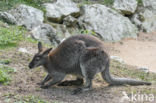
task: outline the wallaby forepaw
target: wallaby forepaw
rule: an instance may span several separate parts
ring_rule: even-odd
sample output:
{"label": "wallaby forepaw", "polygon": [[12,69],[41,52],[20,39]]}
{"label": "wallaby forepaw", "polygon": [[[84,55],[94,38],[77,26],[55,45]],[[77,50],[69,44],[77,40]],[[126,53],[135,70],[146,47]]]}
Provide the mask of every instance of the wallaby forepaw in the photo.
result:
{"label": "wallaby forepaw", "polygon": [[73,95],[78,94],[82,92],[82,88],[78,88],[78,89],[73,90],[71,94]]}
{"label": "wallaby forepaw", "polygon": [[44,85],[44,83],[40,82],[35,84],[39,85]]}
{"label": "wallaby forepaw", "polygon": [[43,89],[48,89],[48,87],[50,86],[44,85],[39,86]]}

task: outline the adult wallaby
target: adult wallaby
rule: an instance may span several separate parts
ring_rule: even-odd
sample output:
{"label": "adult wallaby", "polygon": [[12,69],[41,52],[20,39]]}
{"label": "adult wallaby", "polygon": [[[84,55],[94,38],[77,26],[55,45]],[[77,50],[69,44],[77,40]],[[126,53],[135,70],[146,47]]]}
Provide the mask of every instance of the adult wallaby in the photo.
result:
{"label": "adult wallaby", "polygon": [[[76,35],[68,38],[58,45],[58,47],[53,50],[50,48],[46,50],[42,50],[42,45],[39,41],[38,46],[38,52],[33,58],[33,59],[29,65],[30,68],[34,68],[39,66],[43,66],[48,73],[44,80],[40,83],[42,89],[43,88],[47,88],[51,86],[61,82],[67,74],[72,74],[77,76],[77,81],[83,81],[83,77],[85,79],[85,83],[84,86],[73,91],[73,95],[74,94],[81,92],[90,90],[92,87],[92,80],[97,73],[101,72],[103,79],[111,85],[121,85],[125,84],[132,85],[151,85],[151,83],[132,79],[122,78],[115,78],[110,75],[109,68],[110,60],[109,56],[105,51],[103,46],[103,42],[97,38],[93,36],[87,35]],[[52,78],[53,80],[46,84],[44,84]]]}

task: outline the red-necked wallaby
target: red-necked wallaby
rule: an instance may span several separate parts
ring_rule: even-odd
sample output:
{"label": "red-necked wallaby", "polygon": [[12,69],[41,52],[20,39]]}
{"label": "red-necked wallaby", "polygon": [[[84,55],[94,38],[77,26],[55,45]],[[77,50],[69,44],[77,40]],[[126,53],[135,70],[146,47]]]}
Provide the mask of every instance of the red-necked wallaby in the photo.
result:
{"label": "red-necked wallaby", "polygon": [[[82,81],[84,77],[85,81],[85,82],[84,86],[73,91],[73,95],[74,94],[81,92],[90,90],[92,87],[92,80],[95,75],[96,74],[100,72],[102,75],[103,79],[111,85],[121,85],[125,84],[132,85],[151,85],[151,83],[132,79],[122,78],[115,78],[110,75],[109,69],[110,59],[108,54],[104,51],[103,42],[97,38],[93,36],[87,35],[77,35],[69,37],[60,44],[58,46],[56,49],[52,50],[52,48],[45,50],[42,49],[42,45],[39,41],[38,46],[38,52],[33,58],[33,59],[29,65],[30,68],[34,68],[39,66],[43,66],[48,73],[44,80],[40,83],[42,89],[43,88],[47,88],[51,86],[61,82],[67,74],[77,75],[77,81]],[[53,80],[46,84],[44,84],[52,78]]]}

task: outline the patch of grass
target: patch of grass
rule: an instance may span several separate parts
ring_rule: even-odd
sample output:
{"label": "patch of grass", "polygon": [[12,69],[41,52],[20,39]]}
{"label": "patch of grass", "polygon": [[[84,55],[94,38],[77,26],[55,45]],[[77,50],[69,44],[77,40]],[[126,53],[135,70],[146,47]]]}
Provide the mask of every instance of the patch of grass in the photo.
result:
{"label": "patch of grass", "polygon": [[23,38],[26,31],[23,27],[13,26],[8,27],[10,28],[1,27],[0,25],[0,49],[4,49],[8,47],[13,47],[17,45],[19,41],[21,41]]}
{"label": "patch of grass", "polygon": [[[10,103],[10,102],[17,103],[50,103],[42,99],[38,96],[29,95],[23,96],[22,96],[15,94],[9,93],[7,94],[6,94],[3,96],[7,98],[5,99],[7,103],[7,101]],[[13,99],[13,101],[9,101],[12,100]]]}
{"label": "patch of grass", "polygon": [[76,0],[72,0],[75,2],[78,2],[79,4],[79,6],[81,6],[85,4],[98,4],[96,3],[101,4],[108,6],[109,6],[113,5],[114,1],[115,0],[78,0],[80,1]]}
{"label": "patch of grass", "polygon": [[42,6],[43,3],[49,2],[52,0],[1,0],[0,3],[0,11],[3,11],[8,10],[20,4],[25,4],[39,9],[44,11],[44,8]]}
{"label": "patch of grass", "polygon": [[143,4],[142,0],[137,0],[138,4],[139,5],[143,5]]}
{"label": "patch of grass", "polygon": [[10,73],[15,72],[15,69],[5,66],[0,66],[0,83],[4,84],[5,85],[9,84],[11,80],[11,78]]}
{"label": "patch of grass", "polygon": [[11,60],[10,59],[6,59],[4,60],[0,60],[0,64],[10,64],[11,62]]}

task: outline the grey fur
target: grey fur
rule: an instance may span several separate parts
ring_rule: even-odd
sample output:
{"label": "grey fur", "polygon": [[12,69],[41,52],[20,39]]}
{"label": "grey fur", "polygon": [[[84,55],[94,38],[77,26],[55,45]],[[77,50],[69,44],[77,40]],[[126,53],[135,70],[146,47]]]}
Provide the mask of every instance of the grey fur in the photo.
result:
{"label": "grey fur", "polygon": [[[32,61],[29,65],[30,68],[34,68],[37,63],[36,58],[40,58],[39,62],[43,61],[37,66],[43,66],[48,73],[47,77],[40,83],[42,88],[47,88],[51,86],[61,82],[67,74],[72,74],[78,76],[78,78],[84,78],[86,82],[85,82],[84,86],[73,91],[73,95],[74,94],[81,92],[90,90],[92,87],[92,80],[96,74],[100,72],[102,75],[103,79],[111,85],[121,85],[125,84],[132,85],[149,85],[152,83],[132,79],[122,78],[115,78],[110,75],[109,70],[109,60],[110,62],[109,56],[105,51],[103,46],[103,42],[97,38],[93,36],[85,35],[75,35],[77,36],[72,36],[68,38],[60,44],[57,48],[53,50],[49,49],[45,51],[43,51],[41,47],[42,47],[40,42],[39,45],[39,53],[37,53],[34,57]],[[46,84],[45,83],[49,81],[52,77],[53,80]]]}

